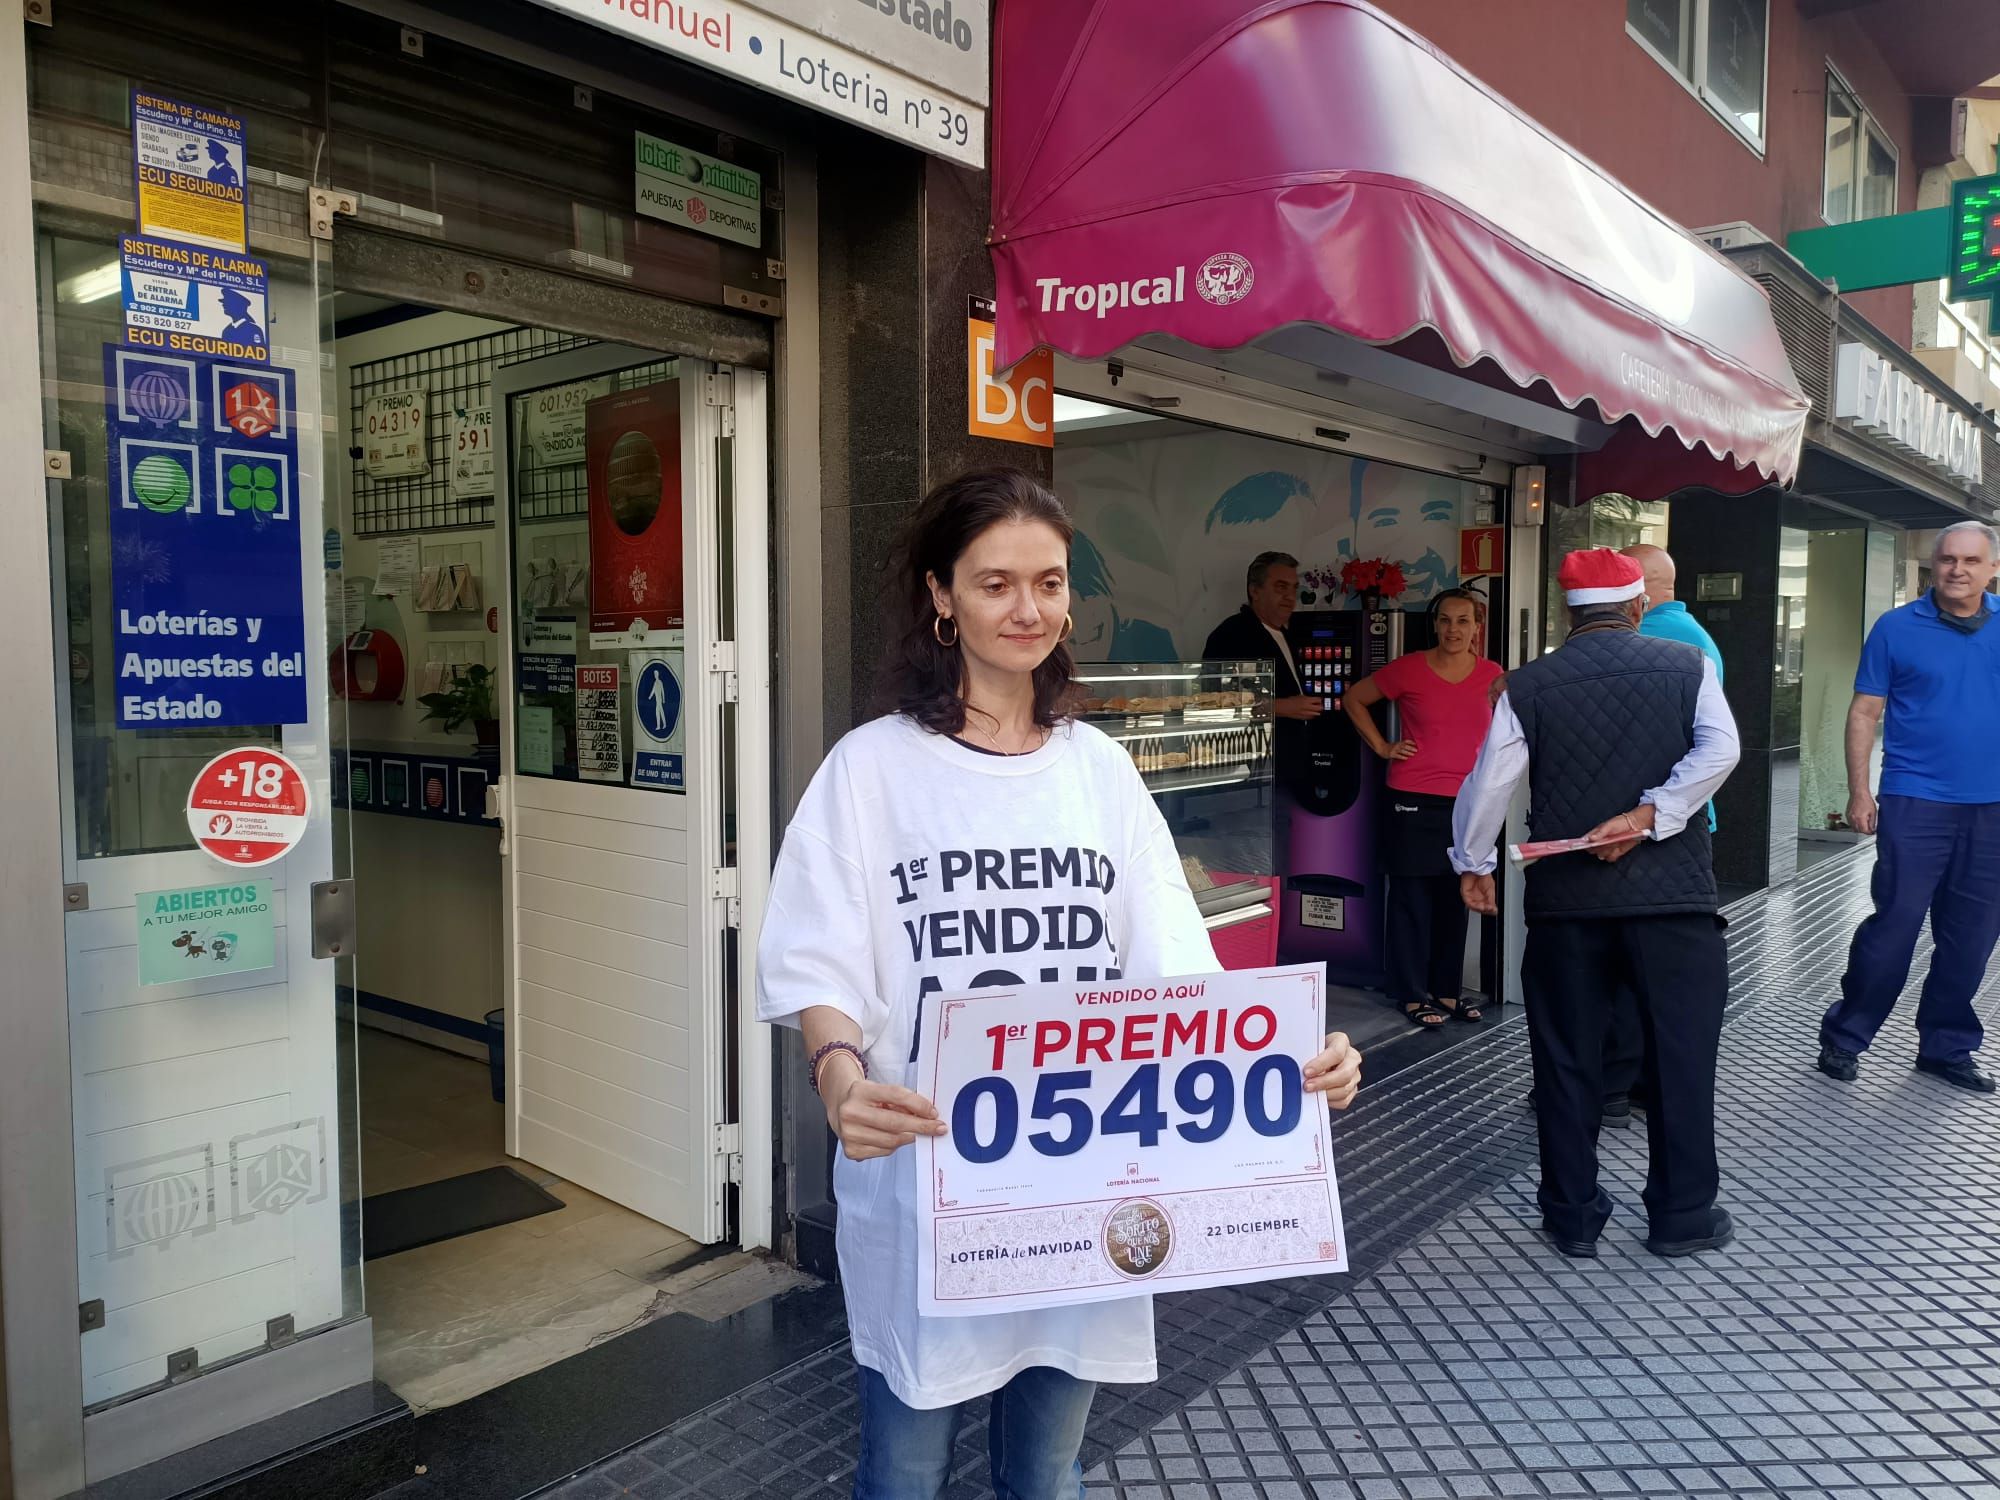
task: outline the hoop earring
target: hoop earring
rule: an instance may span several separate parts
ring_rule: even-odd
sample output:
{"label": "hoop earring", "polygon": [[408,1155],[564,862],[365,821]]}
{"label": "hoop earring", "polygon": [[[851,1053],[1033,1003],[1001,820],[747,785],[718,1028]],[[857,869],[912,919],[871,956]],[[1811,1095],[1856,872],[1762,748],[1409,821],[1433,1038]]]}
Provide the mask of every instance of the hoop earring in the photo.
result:
{"label": "hoop earring", "polygon": [[1074,634],[1075,628],[1073,614],[1066,614],[1065,629],[1058,639],[1058,645],[1067,642]]}
{"label": "hoop earring", "polygon": [[[959,630],[951,617],[935,616],[933,624],[933,634],[938,644],[946,649],[951,649],[957,646],[959,639]],[[945,640],[942,627],[947,623],[951,623],[953,628],[951,639]]]}

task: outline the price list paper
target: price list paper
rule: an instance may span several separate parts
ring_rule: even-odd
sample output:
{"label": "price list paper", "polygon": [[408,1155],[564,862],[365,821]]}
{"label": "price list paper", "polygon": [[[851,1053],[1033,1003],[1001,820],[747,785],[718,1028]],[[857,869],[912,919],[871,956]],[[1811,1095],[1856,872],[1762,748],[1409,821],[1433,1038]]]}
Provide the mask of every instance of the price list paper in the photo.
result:
{"label": "price list paper", "polygon": [[994,1313],[1349,1269],[1324,1100],[1303,1088],[1302,1067],[1324,1044],[1326,983],[1319,965],[1160,980],[1032,986],[940,998],[927,1003],[920,1021],[916,1086],[934,1098],[949,1133],[915,1144],[927,1189],[919,1194],[919,1312],[928,1317]]}
{"label": "price list paper", "polygon": [[575,669],[575,729],[578,772],[580,779],[615,782],[624,780],[622,725],[620,709],[620,669],[616,666],[579,665]]}

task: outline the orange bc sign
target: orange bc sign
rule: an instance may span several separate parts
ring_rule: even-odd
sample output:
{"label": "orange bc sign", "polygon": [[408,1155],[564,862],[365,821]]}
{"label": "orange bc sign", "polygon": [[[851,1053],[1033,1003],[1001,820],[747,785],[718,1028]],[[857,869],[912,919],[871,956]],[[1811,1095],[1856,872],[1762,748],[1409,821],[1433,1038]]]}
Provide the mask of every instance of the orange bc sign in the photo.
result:
{"label": "orange bc sign", "polygon": [[1041,347],[1017,363],[1003,378],[994,374],[995,336],[991,302],[976,298],[971,303],[968,320],[968,431],[972,435],[1045,447],[1054,446],[1053,411],[1053,354]]}

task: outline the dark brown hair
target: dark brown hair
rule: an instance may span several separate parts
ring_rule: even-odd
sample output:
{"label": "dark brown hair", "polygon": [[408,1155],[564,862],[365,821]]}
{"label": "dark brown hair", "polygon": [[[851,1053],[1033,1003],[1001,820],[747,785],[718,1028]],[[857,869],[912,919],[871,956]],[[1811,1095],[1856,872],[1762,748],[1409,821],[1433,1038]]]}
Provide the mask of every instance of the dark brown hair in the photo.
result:
{"label": "dark brown hair", "polygon": [[1252,593],[1264,583],[1270,571],[1277,566],[1286,566],[1296,570],[1299,566],[1298,560],[1288,553],[1273,550],[1259,553],[1248,566],[1246,573],[1246,596]]}
{"label": "dark brown hair", "polygon": [[1475,623],[1483,627],[1487,621],[1488,611],[1488,600],[1481,592],[1464,586],[1453,586],[1440,591],[1429,603],[1428,612],[1434,632],[1443,605],[1454,600],[1462,600],[1472,604],[1475,611]]}
{"label": "dark brown hair", "polygon": [[[1058,533],[1067,549],[1074,539],[1074,525],[1057,495],[1027,474],[1011,467],[970,471],[939,485],[922,501],[908,523],[893,561],[891,636],[883,667],[879,696],[886,710],[901,713],[931,732],[956,736],[966,728],[961,648],[941,645],[935,632],[938,618],[927,579],[930,574],[949,589],[956,564],[973,541],[993,526],[1006,522],[1040,522]],[[1072,714],[1076,695],[1073,658],[1066,644],[1060,644],[1034,671],[1034,723],[1050,730]]]}

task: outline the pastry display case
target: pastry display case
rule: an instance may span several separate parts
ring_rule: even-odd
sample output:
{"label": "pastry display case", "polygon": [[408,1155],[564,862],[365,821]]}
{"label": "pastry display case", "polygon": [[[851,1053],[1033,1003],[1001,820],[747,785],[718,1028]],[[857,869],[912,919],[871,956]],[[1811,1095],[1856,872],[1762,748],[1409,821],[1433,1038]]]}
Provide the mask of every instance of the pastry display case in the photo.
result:
{"label": "pastry display case", "polygon": [[1210,661],[1186,663],[1122,663],[1078,666],[1077,679],[1085,696],[1080,715],[1123,747],[1153,795],[1174,838],[1195,897],[1225,968],[1257,967],[1275,962],[1277,927],[1275,901],[1277,868],[1273,848],[1275,779],[1274,666],[1256,661]]}

